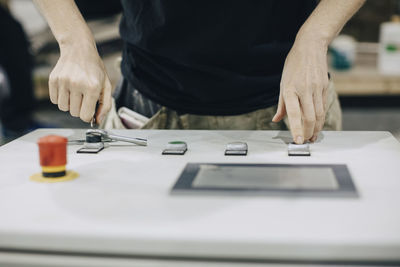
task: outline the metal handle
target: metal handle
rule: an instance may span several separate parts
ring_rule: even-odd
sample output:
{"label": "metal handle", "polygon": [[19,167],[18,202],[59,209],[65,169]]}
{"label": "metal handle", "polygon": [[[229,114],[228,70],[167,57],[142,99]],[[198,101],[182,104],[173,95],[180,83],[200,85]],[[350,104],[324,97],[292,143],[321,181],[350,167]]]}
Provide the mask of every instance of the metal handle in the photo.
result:
{"label": "metal handle", "polygon": [[119,141],[132,143],[143,146],[147,146],[147,141],[146,139],[138,138],[134,138],[123,136],[113,134],[109,134],[107,135],[110,139],[114,140]]}
{"label": "metal handle", "polygon": [[101,135],[103,138],[107,138],[112,140],[126,142],[133,143],[142,146],[147,146],[147,139],[139,138],[134,138],[123,136],[113,134],[109,134],[107,131],[99,129],[88,129],[86,133]]}

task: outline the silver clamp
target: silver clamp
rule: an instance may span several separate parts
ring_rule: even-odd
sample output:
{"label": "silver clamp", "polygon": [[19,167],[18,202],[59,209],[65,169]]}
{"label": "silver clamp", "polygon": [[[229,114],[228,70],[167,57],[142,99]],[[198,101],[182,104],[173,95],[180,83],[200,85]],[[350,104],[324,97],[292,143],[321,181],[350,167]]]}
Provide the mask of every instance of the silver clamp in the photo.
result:
{"label": "silver clamp", "polygon": [[104,130],[98,129],[90,129],[86,131],[86,136],[85,140],[68,140],[68,144],[72,145],[79,144],[84,145],[79,149],[78,149],[77,153],[98,153],[106,147],[112,142],[118,141],[132,143],[141,146],[147,146],[147,140],[140,138],[134,138],[112,134],[111,134]]}
{"label": "silver clamp", "polygon": [[86,131],[86,135],[90,134],[93,135],[97,135],[101,137],[102,139],[114,141],[118,141],[131,143],[142,146],[147,146],[147,139],[140,138],[136,138],[118,135],[110,133],[109,134],[106,130],[98,129],[89,129]]}

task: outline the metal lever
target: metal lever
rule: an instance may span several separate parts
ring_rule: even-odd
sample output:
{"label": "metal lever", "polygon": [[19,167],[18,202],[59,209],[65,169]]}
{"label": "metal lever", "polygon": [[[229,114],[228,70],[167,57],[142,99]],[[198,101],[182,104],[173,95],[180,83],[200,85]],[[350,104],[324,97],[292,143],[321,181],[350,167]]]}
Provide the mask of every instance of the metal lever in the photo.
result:
{"label": "metal lever", "polygon": [[99,135],[103,138],[107,138],[115,141],[119,141],[133,143],[142,146],[147,146],[147,139],[139,138],[135,138],[117,135],[108,133],[107,131],[99,129],[90,129],[86,131],[86,134],[94,134]]}

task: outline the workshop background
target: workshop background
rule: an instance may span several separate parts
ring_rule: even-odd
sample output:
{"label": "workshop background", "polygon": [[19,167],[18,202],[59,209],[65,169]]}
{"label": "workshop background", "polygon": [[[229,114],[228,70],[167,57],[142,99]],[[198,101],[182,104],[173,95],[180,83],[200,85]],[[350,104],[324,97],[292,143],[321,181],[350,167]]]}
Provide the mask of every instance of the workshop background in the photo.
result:
{"label": "workshop background", "polygon": [[[367,1],[365,5],[347,24],[338,38],[333,42],[329,51],[330,72],[340,98],[343,109],[343,130],[388,130],[400,140],[400,16],[400,0],[381,0],[379,1]],[[61,111],[49,102],[48,87],[48,77],[58,58],[58,47],[47,25],[34,6],[31,0],[0,0],[1,12],[1,34],[3,39],[6,34],[13,34],[14,46],[0,45],[0,55],[16,53],[11,67],[17,70],[14,74],[20,78],[20,88],[12,88],[7,82],[6,66],[0,66],[0,104],[1,116],[8,116],[9,123],[13,126],[20,124],[21,130],[14,130],[0,124],[1,131],[0,144],[7,142],[21,134],[37,128],[46,127],[69,128],[88,128],[89,125]],[[78,5],[88,22],[95,36],[99,50],[114,86],[121,76],[119,66],[122,45],[118,31],[120,16],[120,1],[96,0],[98,1],[76,0]],[[14,103],[8,99],[12,90],[18,90],[22,103]],[[27,121],[10,116],[10,111],[25,119],[32,115],[32,120]],[[23,52],[11,52],[18,49],[29,51],[25,56]],[[3,22],[6,18],[5,14],[11,15],[7,23]],[[32,86],[30,86],[30,70],[31,68]],[[9,23],[10,18],[16,20]],[[20,29],[16,21],[22,25]]]}

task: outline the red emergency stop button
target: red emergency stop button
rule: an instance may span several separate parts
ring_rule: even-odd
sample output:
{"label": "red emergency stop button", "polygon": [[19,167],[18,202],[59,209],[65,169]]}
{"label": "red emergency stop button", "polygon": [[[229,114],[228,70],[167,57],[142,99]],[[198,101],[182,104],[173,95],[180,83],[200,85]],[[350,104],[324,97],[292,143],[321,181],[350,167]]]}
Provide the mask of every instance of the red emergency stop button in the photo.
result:
{"label": "red emergency stop button", "polygon": [[66,157],[67,145],[68,139],[62,136],[53,135],[49,135],[39,139],[38,141],[40,160],[40,164],[42,167],[42,173],[44,177],[58,177],[65,176],[66,172],[66,165],[67,161]]}

